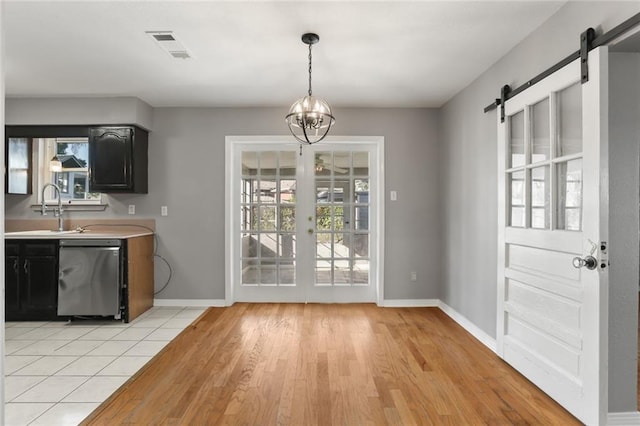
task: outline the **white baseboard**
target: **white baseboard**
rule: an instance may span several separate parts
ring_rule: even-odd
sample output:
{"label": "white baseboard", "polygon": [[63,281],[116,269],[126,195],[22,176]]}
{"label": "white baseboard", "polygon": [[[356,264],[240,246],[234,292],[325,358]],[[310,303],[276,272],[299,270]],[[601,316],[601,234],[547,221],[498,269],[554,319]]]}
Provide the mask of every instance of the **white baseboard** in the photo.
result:
{"label": "white baseboard", "polygon": [[495,354],[497,350],[497,344],[495,339],[486,333],[458,312],[440,300],[438,305],[440,309],[478,340],[494,352]]}
{"label": "white baseboard", "polygon": [[165,307],[223,307],[227,306],[224,299],[154,299],[154,306]]}
{"label": "white baseboard", "polygon": [[383,303],[378,306],[387,307],[439,307],[439,299],[388,299],[381,302]]}
{"label": "white baseboard", "polygon": [[607,422],[607,426],[623,426],[640,425],[640,412],[634,412],[612,413],[608,413]]}

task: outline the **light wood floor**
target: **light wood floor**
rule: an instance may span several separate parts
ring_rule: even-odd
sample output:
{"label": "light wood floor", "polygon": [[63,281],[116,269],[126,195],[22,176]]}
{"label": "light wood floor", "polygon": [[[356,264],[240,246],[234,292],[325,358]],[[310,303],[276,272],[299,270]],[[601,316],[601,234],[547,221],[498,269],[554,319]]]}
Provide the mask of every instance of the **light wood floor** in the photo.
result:
{"label": "light wood floor", "polygon": [[465,331],[437,308],[381,308],[369,305],[237,304],[228,308],[211,308],[161,352],[144,368],[84,421],[84,425],[151,424],[184,425],[363,425],[367,424],[494,425],[529,424],[560,425],[580,424],[577,420]]}

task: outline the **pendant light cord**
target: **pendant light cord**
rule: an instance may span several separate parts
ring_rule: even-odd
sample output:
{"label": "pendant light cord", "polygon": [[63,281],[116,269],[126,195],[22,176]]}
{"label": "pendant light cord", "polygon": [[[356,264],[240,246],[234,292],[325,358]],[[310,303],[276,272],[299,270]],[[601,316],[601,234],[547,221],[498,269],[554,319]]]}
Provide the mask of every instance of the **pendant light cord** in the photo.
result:
{"label": "pendant light cord", "polygon": [[312,51],[311,53],[312,48],[312,44],[310,42],[309,47],[309,56],[308,54],[309,62],[309,70],[308,68],[309,74],[309,84],[308,95],[312,97]]}

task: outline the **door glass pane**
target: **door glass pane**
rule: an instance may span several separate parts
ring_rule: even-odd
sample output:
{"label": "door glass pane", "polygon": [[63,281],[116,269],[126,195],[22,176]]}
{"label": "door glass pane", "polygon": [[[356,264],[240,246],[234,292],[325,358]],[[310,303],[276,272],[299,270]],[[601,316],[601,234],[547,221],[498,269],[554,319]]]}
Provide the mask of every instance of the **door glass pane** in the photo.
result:
{"label": "door glass pane", "polygon": [[258,153],[250,151],[242,151],[242,176],[254,176],[258,174],[258,164],[257,155]]}
{"label": "door glass pane", "polygon": [[558,129],[559,133],[558,156],[574,154],[582,152],[582,100],[581,83],[576,83],[558,93]]}
{"label": "door glass pane", "polygon": [[542,101],[532,106],[531,111],[532,133],[532,163],[546,160],[550,158],[550,133],[549,110],[549,99],[547,98]]}
{"label": "door glass pane", "polygon": [[557,223],[558,229],[577,231],[582,230],[582,159],[578,159],[557,164],[557,193],[558,199],[557,206]]}
{"label": "door glass pane", "polygon": [[260,175],[265,176],[271,177],[276,175],[278,164],[278,152],[260,152]]}
{"label": "door glass pane", "polygon": [[525,165],[524,128],[524,111],[520,111],[509,118],[510,122],[510,134],[509,151],[510,155],[509,160],[509,168]]}
{"label": "door glass pane", "polygon": [[296,180],[291,179],[283,179],[278,181],[278,186],[277,188],[278,192],[276,195],[276,202],[285,203],[295,203]]}
{"label": "door glass pane", "polygon": [[249,261],[243,259],[242,280],[242,285],[257,285],[260,279],[259,275],[260,267],[254,264],[255,260]]}
{"label": "door glass pane", "polygon": [[355,210],[355,230],[360,231],[364,231],[368,230],[369,218],[369,206],[357,206],[353,209]]}
{"label": "door glass pane", "polygon": [[241,238],[242,256],[242,284],[255,284],[259,283],[258,250],[258,238],[257,234],[252,234],[244,233]]}
{"label": "door glass pane", "polygon": [[260,231],[271,231],[276,230],[276,206],[262,206],[259,208],[260,216]]}
{"label": "door glass pane", "polygon": [[357,285],[358,284],[362,285],[363,284],[368,284],[369,280],[369,259],[359,259],[355,261],[353,272],[353,283]]}
{"label": "door glass pane", "polygon": [[268,263],[274,263],[276,257],[279,255],[278,250],[278,245],[277,234],[273,233],[261,233],[259,236],[259,256],[264,259],[268,259]]}
{"label": "door glass pane", "polygon": [[549,183],[550,175],[548,166],[533,168],[531,171],[531,227],[539,229],[550,229],[550,187]]}
{"label": "door glass pane", "polygon": [[353,172],[354,176],[369,176],[369,152],[353,152]]}
{"label": "door glass pane", "polygon": [[295,270],[295,262],[289,263],[281,263],[278,265],[279,283],[280,285],[287,286],[295,285],[296,281]]}
{"label": "door glass pane", "polygon": [[369,239],[369,235],[367,234],[356,233],[353,237],[353,244],[352,246],[355,257],[368,257]]}
{"label": "door glass pane", "polygon": [[8,189],[8,193],[19,194],[24,194],[28,192],[28,176],[29,178],[28,170],[19,170],[13,169],[9,170]]}
{"label": "door glass pane", "polygon": [[332,263],[331,259],[321,259],[316,259],[315,284],[318,285],[331,285],[332,281]]}
{"label": "door glass pane", "polygon": [[280,208],[279,229],[281,231],[295,231],[295,207],[289,206],[284,206]]}
{"label": "door glass pane", "polygon": [[350,263],[349,259],[334,259],[334,268],[333,272],[334,278],[334,285],[350,285],[352,281]]}
{"label": "door glass pane", "polygon": [[260,199],[261,203],[266,204],[272,204],[276,202],[277,188],[277,179],[262,178],[259,182]]}
{"label": "door glass pane", "polygon": [[332,194],[331,181],[327,180],[316,180],[316,199],[317,203],[327,203],[331,202],[333,198]]}
{"label": "door glass pane", "polygon": [[241,194],[241,203],[248,203],[257,202],[259,196],[258,183],[258,179],[252,178],[246,178],[242,179],[241,188],[242,193]]}
{"label": "door glass pane", "polygon": [[511,202],[510,205],[510,213],[509,215],[510,219],[509,226],[518,227],[525,227],[525,198],[524,194],[525,178],[525,171],[519,171],[517,172],[509,173],[508,178],[509,178],[510,198]]}
{"label": "door glass pane", "polygon": [[260,285],[275,285],[277,282],[277,271],[275,262],[272,260],[262,259],[260,265]]}
{"label": "door glass pane", "polygon": [[315,176],[330,176],[332,172],[333,166],[333,156],[331,152],[316,152],[314,161],[315,169]]}
{"label": "door glass pane", "polygon": [[23,169],[27,169],[29,166],[29,148],[28,150],[29,139],[25,138],[9,138],[8,147],[8,154],[11,160],[10,165],[11,168]]}
{"label": "door glass pane", "polygon": [[331,166],[333,170],[334,175],[349,175],[351,171],[351,152],[334,152],[333,164]]}
{"label": "door glass pane", "polygon": [[280,258],[281,263],[291,263],[295,257],[296,252],[295,239],[295,234],[291,233],[285,233],[279,234],[280,246]]}
{"label": "door glass pane", "polygon": [[361,204],[367,204],[369,201],[369,179],[354,179],[354,199],[355,203]]}
{"label": "door glass pane", "polygon": [[316,206],[316,230],[319,232],[332,230],[333,226],[332,209],[328,206]]}
{"label": "door glass pane", "polygon": [[7,193],[26,194],[31,190],[28,186],[29,164],[29,146],[30,140],[25,138],[9,138],[7,145],[8,167],[7,173],[8,181]]}
{"label": "door glass pane", "polygon": [[296,169],[297,153],[292,151],[284,151],[279,153],[279,172],[280,176],[294,177],[296,174]]}

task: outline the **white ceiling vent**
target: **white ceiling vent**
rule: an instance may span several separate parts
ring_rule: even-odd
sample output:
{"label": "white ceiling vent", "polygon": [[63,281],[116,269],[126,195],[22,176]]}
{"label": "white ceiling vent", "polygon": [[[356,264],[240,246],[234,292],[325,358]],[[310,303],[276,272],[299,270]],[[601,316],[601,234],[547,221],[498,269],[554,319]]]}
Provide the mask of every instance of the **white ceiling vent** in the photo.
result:
{"label": "white ceiling vent", "polygon": [[146,33],[152,37],[160,47],[172,56],[172,57],[180,59],[187,59],[193,57],[190,53],[186,48],[175,36],[172,31],[146,31]]}

